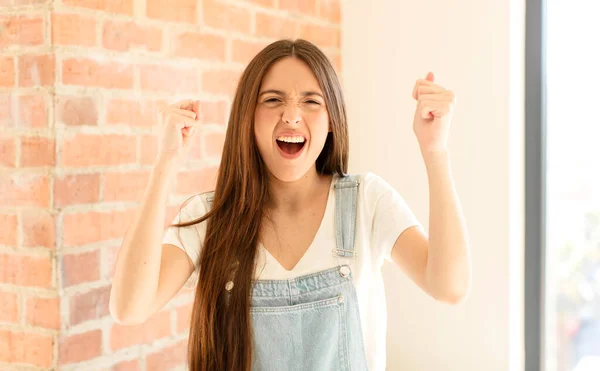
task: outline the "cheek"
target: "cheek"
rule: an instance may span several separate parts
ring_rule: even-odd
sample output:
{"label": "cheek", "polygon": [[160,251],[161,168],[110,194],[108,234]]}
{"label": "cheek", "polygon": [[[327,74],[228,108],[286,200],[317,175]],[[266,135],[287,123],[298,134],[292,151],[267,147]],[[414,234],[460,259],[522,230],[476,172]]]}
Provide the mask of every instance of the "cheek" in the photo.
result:
{"label": "cheek", "polygon": [[263,110],[258,109],[255,111],[254,122],[254,132],[255,138],[261,152],[262,152],[263,148],[269,144],[271,140],[271,136],[272,132],[271,128],[272,124],[268,114]]}
{"label": "cheek", "polygon": [[312,118],[311,123],[312,123],[311,127],[311,131],[313,136],[313,141],[324,142],[327,136],[329,129],[329,118],[327,113],[316,115],[316,116]]}

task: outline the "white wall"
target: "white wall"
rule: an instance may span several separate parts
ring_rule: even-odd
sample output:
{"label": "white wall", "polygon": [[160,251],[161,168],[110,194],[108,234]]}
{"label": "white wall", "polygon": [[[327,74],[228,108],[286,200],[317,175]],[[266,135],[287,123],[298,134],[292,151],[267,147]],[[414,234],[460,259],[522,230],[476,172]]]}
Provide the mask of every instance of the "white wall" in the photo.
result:
{"label": "white wall", "polygon": [[456,91],[458,102],[451,133],[450,146],[454,177],[471,236],[474,280],[471,294],[465,303],[454,307],[432,301],[389,262],[384,267],[388,305],[388,370],[459,370],[463,371],[522,370],[523,220],[523,96],[524,0],[472,0],[458,1],[436,0],[405,1],[391,0],[344,0],[342,4],[342,50],[343,78],[350,119],[351,154],[350,172],[372,171],[383,177],[401,193],[427,229],[428,223],[428,185],[424,167],[412,129],[412,119],[415,106],[411,93],[415,80],[431,70],[437,75],[437,83]]}

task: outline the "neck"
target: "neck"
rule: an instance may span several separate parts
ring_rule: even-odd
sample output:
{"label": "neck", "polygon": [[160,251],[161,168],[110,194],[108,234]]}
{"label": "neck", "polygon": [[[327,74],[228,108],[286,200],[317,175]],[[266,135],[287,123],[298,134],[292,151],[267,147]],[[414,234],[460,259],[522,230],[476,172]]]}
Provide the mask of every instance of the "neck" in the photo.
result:
{"label": "neck", "polygon": [[318,174],[314,165],[306,174],[299,179],[292,182],[284,182],[270,175],[269,180],[270,201],[268,207],[274,210],[288,212],[295,212],[302,209],[304,205],[312,203],[316,198],[322,188],[330,185],[331,176]]}

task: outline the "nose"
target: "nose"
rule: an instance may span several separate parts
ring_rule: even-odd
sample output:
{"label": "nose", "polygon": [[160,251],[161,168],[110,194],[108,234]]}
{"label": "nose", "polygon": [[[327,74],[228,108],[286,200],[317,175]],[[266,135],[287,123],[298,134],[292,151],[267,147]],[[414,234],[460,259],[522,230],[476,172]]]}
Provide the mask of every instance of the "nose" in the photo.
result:
{"label": "nose", "polygon": [[282,121],[290,125],[299,123],[301,119],[300,109],[298,108],[296,104],[288,104],[283,112],[282,117]]}

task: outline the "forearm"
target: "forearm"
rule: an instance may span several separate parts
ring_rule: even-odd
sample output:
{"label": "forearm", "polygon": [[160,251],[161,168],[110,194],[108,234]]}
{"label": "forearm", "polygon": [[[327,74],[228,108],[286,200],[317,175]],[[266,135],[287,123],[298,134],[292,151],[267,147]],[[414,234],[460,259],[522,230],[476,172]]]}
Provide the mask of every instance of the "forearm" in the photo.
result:
{"label": "forearm", "polygon": [[161,258],[161,242],[166,210],[166,205],[177,165],[174,161],[157,161],[151,173],[150,178],[139,208],[126,233],[117,258],[110,299],[110,307],[112,315],[121,321],[127,321],[135,317],[142,315],[145,310],[149,310],[157,291]]}
{"label": "forearm", "polygon": [[465,297],[470,288],[471,273],[468,234],[460,203],[453,182],[448,152],[430,154],[423,154],[428,177],[430,200],[429,223],[429,245],[426,275],[427,284],[431,291],[442,300],[456,302]]}

